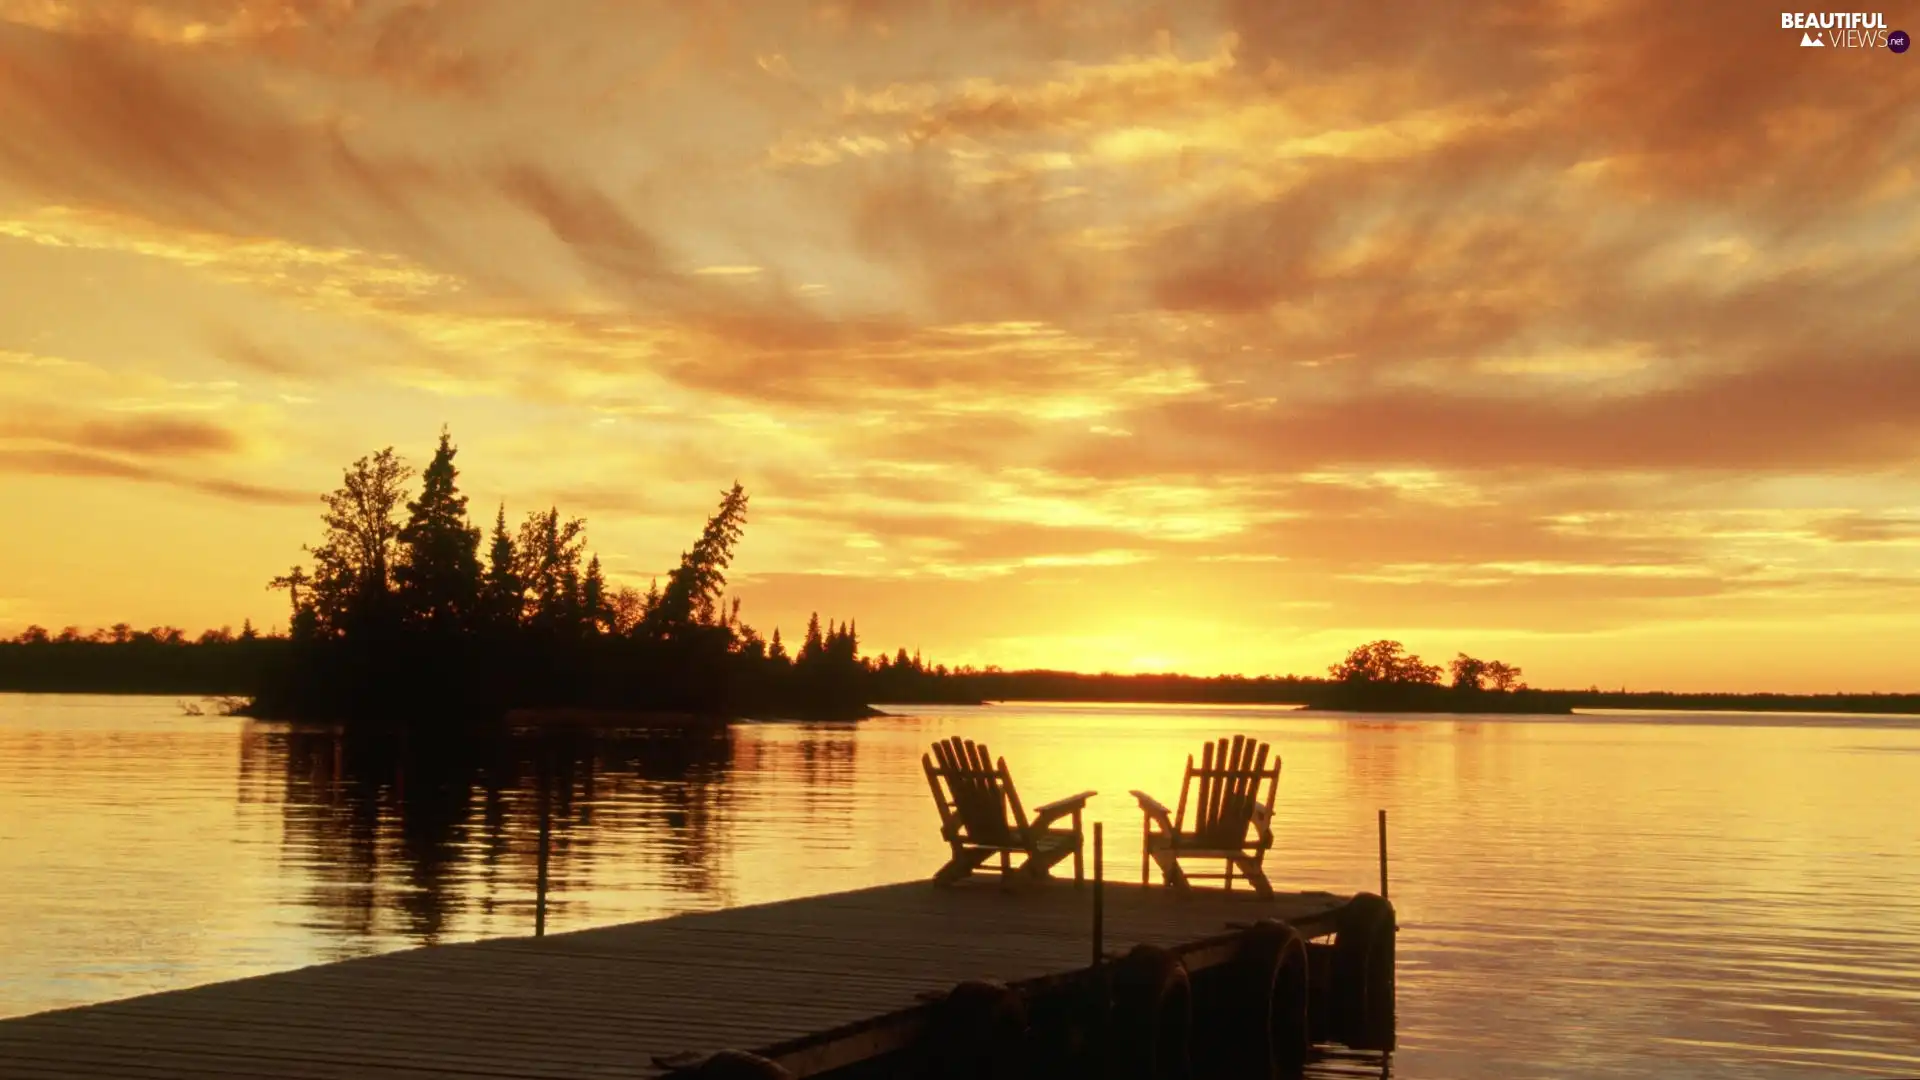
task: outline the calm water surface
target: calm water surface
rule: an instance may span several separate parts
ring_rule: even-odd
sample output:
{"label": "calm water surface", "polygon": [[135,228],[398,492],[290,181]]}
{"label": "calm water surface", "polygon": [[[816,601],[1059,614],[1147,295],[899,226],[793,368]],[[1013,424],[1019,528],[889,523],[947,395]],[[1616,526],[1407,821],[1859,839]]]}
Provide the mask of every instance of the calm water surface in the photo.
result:
{"label": "calm water surface", "polygon": [[[1374,810],[1390,811],[1393,897],[1402,914],[1399,1078],[1920,1075],[1920,720],[1720,715],[1457,719],[1306,716],[1259,708],[1012,705],[928,710],[851,725],[739,725],[720,735],[605,738],[561,750],[548,925],[563,930],[927,876],[945,857],[917,759],[931,739],[962,733],[1006,756],[1029,805],[1093,787],[1115,874],[1136,873],[1131,787],[1175,797],[1182,759],[1205,738],[1242,731],[1274,742],[1286,760],[1270,874],[1278,886],[1350,891],[1377,885]],[[438,747],[385,745],[231,719],[183,717],[173,699],[0,696],[0,1017],[425,944],[531,932],[538,826],[531,743],[465,756]]]}

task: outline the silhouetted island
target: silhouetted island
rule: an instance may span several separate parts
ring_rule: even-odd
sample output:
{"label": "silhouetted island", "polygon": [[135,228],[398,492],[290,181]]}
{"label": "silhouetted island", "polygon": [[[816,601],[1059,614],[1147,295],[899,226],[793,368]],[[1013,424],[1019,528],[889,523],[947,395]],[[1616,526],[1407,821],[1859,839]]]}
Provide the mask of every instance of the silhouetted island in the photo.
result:
{"label": "silhouetted island", "polygon": [[290,633],[280,661],[263,671],[248,713],[271,718],[346,717],[387,720],[547,713],[636,717],[855,717],[869,714],[857,673],[858,634],[852,624],[822,626],[816,614],[796,655],[789,656],[777,630],[768,640],[741,619],[739,599],[725,596],[726,574],[746,521],[748,497],[735,483],[661,586],[609,590],[598,556],[586,551],[586,521],[551,508],[529,513],[514,532],[501,506],[484,546],[457,485],[456,449],[444,430],[415,499],[402,503],[410,471],[390,447],[351,464],[339,489],[325,497],[324,535],[307,549],[312,567],[297,565],[271,583],[290,595]]}
{"label": "silhouetted island", "polygon": [[338,489],[322,497],[324,533],[309,558],[269,584],[288,593],[291,614],[286,635],[212,629],[194,639],[172,626],[138,632],[125,623],[89,633],[32,626],[0,647],[0,691],[227,695],[231,710],[260,718],[419,724],[507,718],[572,725],[631,719],[676,722],[731,718],[846,719],[875,715],[874,705],[974,704],[1008,700],[1276,704],[1361,712],[1565,714],[1579,708],[1920,713],[1920,694],[1827,695],[1642,693],[1532,689],[1515,666],[1459,654],[1444,672],[1386,639],[1357,647],[1324,678],[1085,674],[946,667],[905,651],[863,658],[855,623],[810,621],[798,651],[790,655],[778,629],[765,638],[741,618],[739,599],[725,596],[726,573],[746,521],[747,495],[736,482],[661,587],[609,589],[599,559],[586,551],[586,522],[551,509],[529,513],[513,531],[501,506],[484,546],[457,485],[456,447],[444,430],[415,499],[405,498],[411,471],[390,447],[352,463]]}

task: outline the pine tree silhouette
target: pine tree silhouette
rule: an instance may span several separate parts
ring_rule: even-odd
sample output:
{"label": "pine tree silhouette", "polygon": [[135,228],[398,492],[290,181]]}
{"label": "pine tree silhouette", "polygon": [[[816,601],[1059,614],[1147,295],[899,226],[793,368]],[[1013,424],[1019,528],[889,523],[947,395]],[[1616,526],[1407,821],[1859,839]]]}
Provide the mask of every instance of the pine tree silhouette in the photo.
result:
{"label": "pine tree silhouette", "polygon": [[479,604],[481,624],[497,634],[518,627],[524,603],[524,585],[517,572],[518,555],[513,539],[507,528],[504,504],[497,509],[496,521],[490,537],[487,568],[482,579]]}
{"label": "pine tree silhouette", "polygon": [[445,631],[464,629],[476,618],[483,577],[477,555],[480,532],[467,521],[467,498],[459,492],[453,459],[457,451],[443,427],[435,455],[423,473],[423,489],[418,499],[408,503],[409,519],[398,534],[403,557],[394,574],[402,615],[410,623]]}

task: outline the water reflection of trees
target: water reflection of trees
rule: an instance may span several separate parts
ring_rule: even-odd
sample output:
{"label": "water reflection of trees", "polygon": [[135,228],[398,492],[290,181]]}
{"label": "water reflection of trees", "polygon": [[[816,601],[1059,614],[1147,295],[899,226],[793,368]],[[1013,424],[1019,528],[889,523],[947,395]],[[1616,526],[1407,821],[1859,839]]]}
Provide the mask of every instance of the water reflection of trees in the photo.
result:
{"label": "water reflection of trees", "polygon": [[[241,798],[261,802],[264,778],[278,774],[282,789],[282,856],[300,890],[293,899],[314,929],[351,943],[394,937],[425,944],[448,937],[532,932],[540,846],[542,793],[550,816],[548,923],[563,925],[570,890],[583,891],[601,877],[597,851],[617,846],[619,861],[639,857],[656,865],[648,886],[712,903],[717,897],[733,738],[729,732],[648,732],[451,740],[346,732],[335,728],[252,725],[241,742]],[[608,856],[616,877],[631,877],[632,869]]]}
{"label": "water reflection of trees", "polygon": [[730,730],[710,733],[659,732],[598,739],[555,757],[564,771],[554,789],[558,798],[554,850],[555,873],[563,884],[582,878],[596,864],[595,847],[605,842],[617,842],[630,851],[637,836],[646,852],[657,858],[658,882],[667,889],[712,903],[718,901],[724,850],[720,839],[732,793],[728,780],[736,753],[734,733]]}
{"label": "water reflection of trees", "polygon": [[811,827],[833,832],[851,823],[859,728],[854,724],[811,723],[799,724],[756,725],[743,730],[734,765],[739,772],[769,779],[782,795],[791,795],[790,808]]}

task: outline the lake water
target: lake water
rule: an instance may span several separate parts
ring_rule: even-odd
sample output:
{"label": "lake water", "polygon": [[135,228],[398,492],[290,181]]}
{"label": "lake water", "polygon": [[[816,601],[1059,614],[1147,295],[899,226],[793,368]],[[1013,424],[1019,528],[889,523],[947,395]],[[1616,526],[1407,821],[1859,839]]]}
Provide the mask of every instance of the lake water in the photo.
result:
{"label": "lake water", "polygon": [[[853,725],[738,725],[719,735],[602,739],[559,754],[567,795],[556,804],[548,927],[563,930],[924,877],[945,859],[918,759],[931,739],[962,733],[1006,756],[1028,804],[1095,787],[1094,818],[1108,822],[1109,873],[1137,876],[1138,815],[1125,791],[1137,787],[1174,798],[1184,757],[1209,736],[1245,732],[1273,742],[1286,759],[1269,872],[1279,888],[1377,889],[1375,810],[1390,811],[1391,893],[1400,913],[1400,1046],[1392,1070],[1398,1078],[1920,1076],[1920,719],[1714,715],[1499,718],[1312,716],[1273,709],[1086,705],[929,708]],[[426,944],[532,932],[538,836],[532,745],[468,759],[439,747],[378,745],[221,717],[185,717],[173,699],[0,696],[0,1017]]]}

